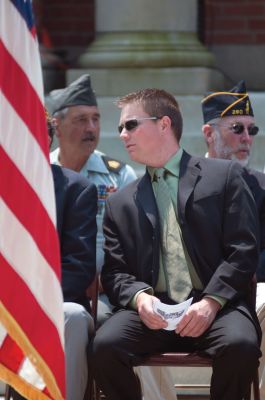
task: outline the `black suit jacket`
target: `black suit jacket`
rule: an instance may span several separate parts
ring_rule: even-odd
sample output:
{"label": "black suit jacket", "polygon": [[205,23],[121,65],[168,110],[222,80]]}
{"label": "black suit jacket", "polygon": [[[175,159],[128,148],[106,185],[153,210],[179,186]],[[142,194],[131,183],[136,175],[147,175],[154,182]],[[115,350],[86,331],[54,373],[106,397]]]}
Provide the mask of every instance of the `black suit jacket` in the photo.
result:
{"label": "black suit jacket", "polygon": [[[249,314],[248,307],[244,301],[251,279],[257,268],[259,241],[256,206],[252,195],[242,176],[242,167],[233,161],[215,160],[193,157],[184,152],[181,161],[178,194],[178,215],[184,241],[194,266],[204,287],[203,293],[221,296],[237,307],[241,307]],[[149,175],[147,172],[144,176],[113,195],[107,199],[104,223],[105,245],[105,261],[101,275],[103,286],[112,304],[121,307],[126,307],[136,292],[149,286],[155,287],[158,279],[159,263],[159,229],[158,212]]]}
{"label": "black suit jacket", "polygon": [[243,176],[249,187],[252,193],[256,203],[258,214],[259,221],[260,243],[260,253],[258,266],[257,273],[256,272],[258,282],[265,282],[265,174],[261,172],[251,169],[245,169],[243,175]]}
{"label": "black suit jacket", "polygon": [[97,190],[94,184],[92,184],[83,176],[73,171],[55,165],[51,165],[54,181],[56,202],[57,218],[57,230],[59,235],[61,254],[62,278],[62,286],[64,301],[70,301],[79,303],[87,307],[87,301],[86,290],[95,277],[96,267],[96,238],[97,228],[96,224],[97,202]]}

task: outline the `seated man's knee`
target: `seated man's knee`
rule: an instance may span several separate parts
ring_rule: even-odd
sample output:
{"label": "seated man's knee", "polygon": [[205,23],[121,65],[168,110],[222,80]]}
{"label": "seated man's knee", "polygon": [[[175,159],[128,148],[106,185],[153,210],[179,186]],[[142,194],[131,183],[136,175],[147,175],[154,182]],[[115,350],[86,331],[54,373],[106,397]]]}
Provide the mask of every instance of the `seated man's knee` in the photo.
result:
{"label": "seated man's knee", "polygon": [[96,335],[93,340],[93,345],[91,348],[92,357],[95,357],[96,360],[107,359],[110,353],[114,354],[113,353],[113,346],[110,337],[108,341],[103,337],[100,334],[101,329],[97,330],[97,331]]}
{"label": "seated man's knee", "polygon": [[123,318],[124,313],[118,312],[105,322],[96,332],[96,334],[93,340],[93,345],[89,347],[91,347],[91,356],[96,364],[101,365],[107,363],[111,363],[114,358],[119,359],[124,357],[124,355],[128,353],[128,343],[130,342],[130,338],[124,333],[122,327],[124,323]]}
{"label": "seated man's knee", "polygon": [[239,334],[230,339],[229,343],[227,343],[226,348],[226,353],[229,357],[231,361],[234,359],[238,367],[248,365],[254,367],[258,365],[258,359],[260,356],[260,351],[257,340],[255,338],[249,337]]}
{"label": "seated man's knee", "polygon": [[79,338],[84,337],[92,336],[94,331],[94,324],[92,316],[89,313],[82,305],[76,303],[70,302],[65,302],[63,306],[64,313],[65,329],[65,334],[66,340],[69,335],[77,334]]}

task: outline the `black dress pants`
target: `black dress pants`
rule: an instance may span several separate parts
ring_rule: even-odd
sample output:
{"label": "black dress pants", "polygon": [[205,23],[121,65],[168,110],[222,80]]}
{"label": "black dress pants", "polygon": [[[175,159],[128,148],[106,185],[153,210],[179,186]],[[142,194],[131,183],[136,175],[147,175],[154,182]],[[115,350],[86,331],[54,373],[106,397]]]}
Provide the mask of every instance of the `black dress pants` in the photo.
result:
{"label": "black dress pants", "polygon": [[143,325],[136,311],[128,310],[120,310],[104,323],[98,331],[90,348],[90,361],[96,381],[108,400],[141,400],[141,392],[140,385],[133,371],[133,366],[140,364],[142,356],[161,352],[180,351],[196,351],[209,356],[213,359],[213,372],[211,382],[211,400],[243,400],[248,391],[255,369],[259,363],[258,359],[261,355],[257,331],[251,319],[241,311],[226,307],[219,313],[210,328],[199,338],[181,337],[173,331],[159,330],[152,330]]}

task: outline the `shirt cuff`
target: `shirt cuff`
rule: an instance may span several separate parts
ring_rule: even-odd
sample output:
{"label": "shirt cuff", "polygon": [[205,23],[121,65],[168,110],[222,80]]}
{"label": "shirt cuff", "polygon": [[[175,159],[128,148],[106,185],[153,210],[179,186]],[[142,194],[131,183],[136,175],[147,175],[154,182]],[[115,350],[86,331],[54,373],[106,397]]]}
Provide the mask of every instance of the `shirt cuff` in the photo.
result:
{"label": "shirt cuff", "polygon": [[206,295],[205,298],[211,298],[218,302],[221,306],[220,310],[221,309],[225,306],[226,302],[227,304],[227,299],[224,298],[216,295]]}
{"label": "shirt cuff", "polygon": [[136,300],[139,294],[143,292],[147,293],[148,294],[153,295],[154,292],[153,291],[152,287],[147,287],[147,288],[140,290],[137,292],[136,293],[130,301],[129,303],[129,307],[132,308],[132,309],[137,311],[137,309]]}

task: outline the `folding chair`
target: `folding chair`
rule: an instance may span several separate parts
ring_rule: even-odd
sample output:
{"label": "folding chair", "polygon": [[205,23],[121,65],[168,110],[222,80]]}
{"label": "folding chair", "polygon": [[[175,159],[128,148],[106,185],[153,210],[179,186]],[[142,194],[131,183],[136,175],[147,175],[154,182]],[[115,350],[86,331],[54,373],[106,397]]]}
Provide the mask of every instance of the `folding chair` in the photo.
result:
{"label": "folding chair", "polygon": [[[96,328],[97,318],[97,314],[98,292],[99,278],[97,274],[93,281],[86,291],[87,296],[90,300],[91,306],[91,314],[94,320],[94,325]],[[15,391],[10,385],[6,385],[5,396],[5,400],[20,400],[25,398]],[[88,381],[86,391],[84,398],[84,400],[92,400],[94,391],[96,388],[94,390],[94,383],[92,378],[89,374],[88,379]]]}
{"label": "folding chair", "polygon": [[[209,357],[202,357],[195,353],[189,353],[174,352],[168,353],[158,354],[146,357],[142,360],[141,365],[144,366],[162,366],[179,367],[212,367],[212,359]],[[257,368],[252,382],[253,396],[253,400],[260,400],[259,381],[259,373]],[[249,293],[249,301],[255,309],[256,303],[256,277],[254,277],[252,281]],[[249,396],[246,400],[250,400],[251,391],[250,389]]]}

